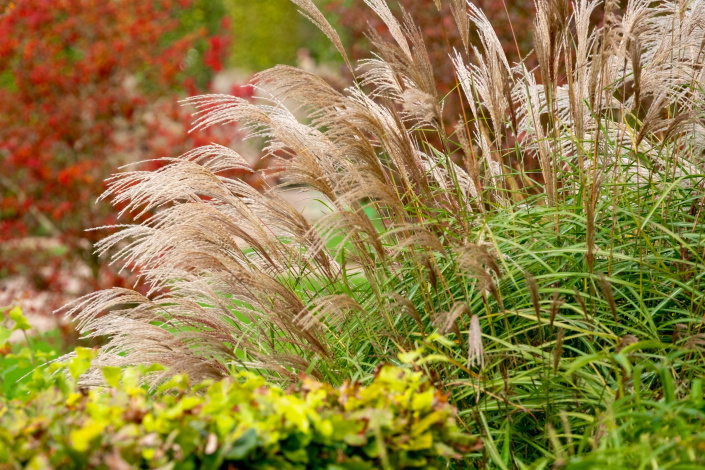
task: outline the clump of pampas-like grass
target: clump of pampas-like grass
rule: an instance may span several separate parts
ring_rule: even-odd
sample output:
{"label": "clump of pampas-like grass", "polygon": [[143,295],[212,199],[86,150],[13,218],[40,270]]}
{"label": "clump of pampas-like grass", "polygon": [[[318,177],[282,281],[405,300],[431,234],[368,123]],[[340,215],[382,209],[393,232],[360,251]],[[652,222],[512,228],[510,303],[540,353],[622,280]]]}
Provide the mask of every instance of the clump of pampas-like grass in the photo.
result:
{"label": "clump of pampas-like grass", "polygon": [[[367,378],[379,363],[405,361],[428,372],[462,409],[485,410],[491,429],[501,429],[505,419],[551,420],[567,402],[576,405],[574,417],[595,414],[604,398],[625,394],[621,368],[604,363],[589,370],[587,357],[599,351],[619,351],[622,337],[670,342],[674,324],[681,324],[679,346],[694,349],[673,371],[679,381],[702,358],[698,343],[703,313],[703,200],[705,1],[629,1],[624,10],[610,0],[603,6],[593,0],[537,0],[534,40],[538,69],[509,63],[488,19],[473,4],[452,0],[453,17],[463,35],[476,34],[480,42],[450,52],[459,87],[446,97],[438,94],[422,33],[404,10],[392,11],[384,0],[365,0],[387,26],[389,35],[370,33],[374,56],[353,67],[337,33],[310,0],[293,0],[337,48],[355,80],[341,92],[316,76],[289,66],[276,66],[253,77],[262,99],[255,103],[226,95],[206,95],[185,100],[199,110],[193,130],[235,123],[263,141],[276,162],[266,172],[279,183],[261,193],[227,175],[230,169],[253,171],[236,151],[213,144],[169,160],[159,171],[118,173],[102,198],[110,198],[137,221],[102,241],[98,249],[137,271],[150,290],[146,296],[129,289],[110,289],[89,295],[63,309],[86,335],[109,337],[84,382],[100,384],[99,367],[157,362],[168,368],[150,379],[155,383],[181,371],[197,379],[222,377],[240,369],[255,370],[284,382],[306,371],[331,382]],[[318,220],[308,220],[282,196],[282,189],[313,188],[330,210]],[[455,128],[446,124],[442,110],[445,100],[463,100],[466,115]],[[596,8],[605,8],[605,24],[596,28],[589,19]],[[573,430],[588,425],[575,417]]]}

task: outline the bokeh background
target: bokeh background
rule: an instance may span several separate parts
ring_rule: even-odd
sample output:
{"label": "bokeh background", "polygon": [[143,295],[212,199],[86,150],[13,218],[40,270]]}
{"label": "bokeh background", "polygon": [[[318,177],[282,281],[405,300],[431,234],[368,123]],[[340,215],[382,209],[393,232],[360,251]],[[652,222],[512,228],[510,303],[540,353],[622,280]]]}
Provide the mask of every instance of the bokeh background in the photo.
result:
{"label": "bokeh background", "polygon": [[[85,230],[125,222],[107,201],[96,201],[106,186],[105,180],[121,166],[142,160],[179,155],[195,147],[214,142],[237,149],[256,168],[266,167],[268,158],[257,151],[258,146],[244,143],[236,127],[220,127],[188,134],[192,110],[179,104],[178,99],[203,93],[227,93],[250,99],[254,91],[245,85],[254,72],[279,64],[295,65],[322,76],[339,88],[349,83],[340,59],[325,37],[306,20],[288,0],[0,0],[0,261],[0,308],[19,304],[37,327],[55,330],[65,343],[75,341],[73,328],[52,315],[51,311],[78,296],[102,287],[130,285],[138,281],[127,272],[119,273],[94,251],[96,241],[111,233],[111,229]],[[441,91],[452,93],[456,84],[448,57],[448,49],[462,45],[446,4],[441,15],[432,0],[401,0],[402,4],[423,28]],[[354,60],[370,56],[369,44],[364,34],[368,27],[386,35],[383,25],[362,0],[320,0],[315,2],[339,31]],[[531,49],[532,0],[477,0],[496,28],[510,58],[515,61]],[[250,173],[234,175],[257,187],[263,182]],[[444,111],[450,126],[462,110],[445,107]]]}

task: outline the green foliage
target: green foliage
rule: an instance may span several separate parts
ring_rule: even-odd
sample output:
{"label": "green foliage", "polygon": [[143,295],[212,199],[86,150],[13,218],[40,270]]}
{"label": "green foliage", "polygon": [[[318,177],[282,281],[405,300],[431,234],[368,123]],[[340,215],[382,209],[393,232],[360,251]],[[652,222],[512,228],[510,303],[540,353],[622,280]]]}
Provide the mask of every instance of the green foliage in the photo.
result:
{"label": "green foliage", "polygon": [[[128,465],[146,468],[220,468],[228,463],[239,468],[266,469],[304,469],[443,468],[447,459],[460,457],[481,445],[480,441],[460,432],[455,422],[455,411],[444,395],[434,390],[422,374],[387,366],[380,368],[373,382],[366,387],[353,383],[337,389],[308,378],[290,391],[267,385],[262,377],[249,373],[240,373],[232,379],[204,382],[190,388],[187,376],[177,375],[152,394],[139,385],[141,376],[158,372],[159,367],[103,368],[105,381],[115,388],[86,390],[76,386],[76,377],[89,366],[94,350],[79,349],[71,360],[35,370],[14,400],[0,400],[0,468],[122,468]],[[65,366],[71,372],[70,377],[59,370]]]}
{"label": "green foliage", "polygon": [[[232,22],[232,31],[233,45],[229,61],[229,66],[250,71],[259,71],[280,64],[296,65],[298,49],[304,48],[316,62],[341,62],[340,57],[324,36],[309,22],[297,12],[297,7],[289,0],[260,0],[256,2],[244,0],[222,0]],[[327,5],[331,0],[316,1],[320,5]]]}
{"label": "green foliage", "polygon": [[[14,397],[17,390],[17,381],[22,377],[31,372],[36,366],[56,357],[59,344],[60,336],[58,331],[37,335],[30,341],[28,332],[32,327],[24,315],[20,307],[15,306],[4,310],[0,308],[0,395],[7,398]],[[13,331],[22,331],[25,340],[23,342],[9,343]]]}
{"label": "green foliage", "polygon": [[[618,468],[653,468],[665,466],[670,463],[679,463],[678,468],[702,468],[705,464],[705,403],[703,399],[702,381],[698,379],[692,382],[691,393],[680,400],[666,398],[656,401],[641,400],[638,394],[628,396],[616,402],[590,426],[589,433],[583,436],[568,447],[568,451],[576,450],[577,456],[571,457],[566,454],[560,459],[567,464],[565,468],[572,470]],[[567,430],[560,438],[565,441],[571,430]],[[585,447],[593,452],[584,453]],[[670,370],[662,370],[666,374],[670,374]]]}
{"label": "green foliage", "polygon": [[10,319],[15,322],[15,324],[12,331],[20,330],[25,331],[31,329],[31,327],[27,320],[22,311],[19,307],[15,307],[10,310],[8,315]]}
{"label": "green foliage", "polygon": [[288,0],[264,0],[255,2],[244,0],[227,0],[226,4],[232,20],[233,38],[234,42],[230,62],[232,66],[249,70],[261,70],[279,64],[294,64],[296,60],[296,53],[299,46],[297,41],[300,22],[296,7]]}

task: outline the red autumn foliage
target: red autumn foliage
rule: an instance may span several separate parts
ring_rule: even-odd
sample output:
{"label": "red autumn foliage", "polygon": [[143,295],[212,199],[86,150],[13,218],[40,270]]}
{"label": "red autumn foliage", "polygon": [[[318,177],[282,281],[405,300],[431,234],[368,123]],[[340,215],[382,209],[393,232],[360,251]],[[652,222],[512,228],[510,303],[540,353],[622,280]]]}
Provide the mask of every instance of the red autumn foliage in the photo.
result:
{"label": "red autumn foliage", "polygon": [[198,0],[17,0],[0,15],[0,160],[0,278],[18,273],[32,278],[41,289],[64,289],[62,274],[79,266],[89,272],[84,281],[86,290],[108,285],[120,285],[120,279],[93,254],[93,243],[105,236],[105,231],[88,231],[84,229],[116,223],[115,212],[107,203],[94,203],[105,188],[104,181],[118,166],[141,159],[171,156],[214,141],[226,144],[219,130],[186,134],[192,116],[175,102],[181,95],[206,92],[188,72],[188,60],[197,44],[206,45],[202,60],[212,73],[221,69],[229,45],[226,35],[208,35],[206,28],[182,31],[180,19]]}

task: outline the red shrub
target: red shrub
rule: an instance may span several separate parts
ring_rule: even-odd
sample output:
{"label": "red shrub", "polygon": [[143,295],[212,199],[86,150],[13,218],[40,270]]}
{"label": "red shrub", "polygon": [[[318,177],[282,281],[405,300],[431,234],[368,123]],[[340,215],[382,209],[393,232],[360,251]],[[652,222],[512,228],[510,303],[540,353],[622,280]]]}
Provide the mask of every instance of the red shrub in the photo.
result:
{"label": "red shrub", "polygon": [[[0,157],[2,164],[0,175],[0,277],[18,273],[31,277],[44,289],[63,289],[61,273],[80,265],[88,272],[86,289],[118,282],[93,254],[93,243],[105,235],[104,231],[84,231],[88,228],[116,223],[114,212],[107,203],[95,204],[96,197],[102,193],[105,179],[121,164],[142,159],[177,155],[196,146],[215,141],[227,143],[211,133],[186,134],[191,117],[176,102],[180,94],[204,91],[188,73],[196,47],[204,48],[203,61],[212,71],[220,70],[228,47],[227,35],[209,37],[204,27],[184,32],[179,19],[199,0],[16,0],[0,17]],[[54,242],[51,249],[40,249],[27,241],[48,235]]]}

